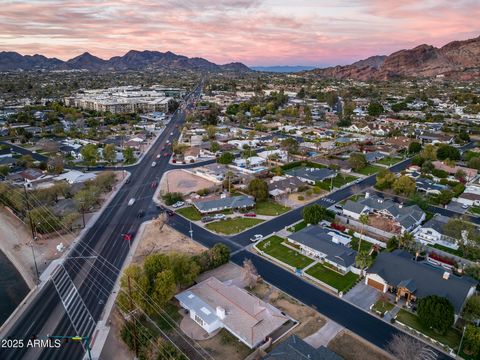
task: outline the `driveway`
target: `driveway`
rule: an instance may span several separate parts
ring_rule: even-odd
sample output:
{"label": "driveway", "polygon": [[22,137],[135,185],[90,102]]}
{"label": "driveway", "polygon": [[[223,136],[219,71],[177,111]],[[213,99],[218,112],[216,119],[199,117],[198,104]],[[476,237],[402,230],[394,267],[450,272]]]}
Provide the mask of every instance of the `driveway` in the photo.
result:
{"label": "driveway", "polygon": [[381,292],[375,289],[361,281],[355,286],[346,294],[343,297],[343,299],[365,310],[370,310],[370,306],[375,303]]}
{"label": "driveway", "polygon": [[341,331],[344,329],[342,326],[331,320],[328,320],[326,324],[319,330],[313,334],[303,340],[315,348],[319,348],[321,346],[327,346],[330,341]]}

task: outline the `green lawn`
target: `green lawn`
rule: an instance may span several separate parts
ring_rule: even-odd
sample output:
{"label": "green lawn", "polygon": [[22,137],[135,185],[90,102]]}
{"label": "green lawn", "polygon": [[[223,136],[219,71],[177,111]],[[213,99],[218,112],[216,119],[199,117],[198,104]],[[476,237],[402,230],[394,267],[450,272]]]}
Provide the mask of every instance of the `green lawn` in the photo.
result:
{"label": "green lawn", "polygon": [[350,272],[344,275],[342,275],[334,271],[329,269],[320,263],[313,266],[306,271],[306,273],[335,288],[339,291],[341,291],[345,293],[354,286],[359,276]]}
{"label": "green lawn", "polygon": [[281,244],[286,240],[280,237],[276,236],[272,236],[260,242],[257,246],[257,248],[285,263],[296,268],[300,268],[301,269],[307,266],[314,261],[298,252]]}
{"label": "green lawn", "polygon": [[263,222],[264,220],[253,218],[236,217],[205,224],[206,228],[215,232],[224,234],[229,235],[239,233],[251,227]]}
{"label": "green lawn", "polygon": [[365,175],[371,175],[376,173],[383,169],[383,167],[372,165],[367,165],[367,166],[359,170],[355,170],[354,172]]}
{"label": "green lawn", "polygon": [[451,254],[461,257],[465,256],[464,255],[462,251],[458,249],[456,250],[450,248],[445,246],[443,246],[439,244],[434,244],[433,247]]}
{"label": "green lawn", "polygon": [[452,348],[452,349],[456,349],[460,343],[461,335],[460,331],[456,330],[452,328],[445,333],[447,334],[439,334],[431,329],[424,327],[420,322],[417,316],[401,308],[397,316],[397,320],[404,324],[409,326],[430,337]]}
{"label": "green lawn", "polygon": [[397,163],[401,161],[402,159],[403,158],[395,157],[387,157],[385,158],[380,160],[375,163],[385,165],[389,166],[392,166]]}
{"label": "green lawn", "polygon": [[330,186],[333,185],[334,188],[340,188],[340,187],[357,179],[357,177],[351,175],[347,175],[339,174],[334,178],[333,177],[333,181],[329,180],[325,180],[321,182],[317,182],[317,184],[316,185],[321,187],[322,189],[326,190],[330,190]]}
{"label": "green lawn", "polygon": [[296,232],[299,231],[307,226],[307,223],[305,221],[301,221],[295,225],[290,227],[288,230],[292,232]]}
{"label": "green lawn", "polygon": [[288,207],[283,206],[273,201],[266,200],[268,201],[257,202],[255,208],[255,212],[259,215],[263,215],[272,216],[279,215],[291,209]]}
{"label": "green lawn", "polygon": [[480,207],[476,206],[472,206],[469,208],[469,212],[474,213],[472,214],[480,215]]}
{"label": "green lawn", "polygon": [[384,314],[394,308],[394,307],[395,306],[386,300],[380,299],[379,298],[372,308],[372,310]]}
{"label": "green lawn", "polygon": [[202,217],[200,213],[195,207],[191,206],[190,207],[186,207],[176,210],[177,213],[185,217],[190,220],[195,221],[201,220],[201,216]]}
{"label": "green lawn", "polygon": [[[361,242],[360,249],[366,251],[370,251],[373,245],[373,244],[367,241],[363,240]],[[358,251],[358,247],[359,239],[355,237],[353,237],[350,243],[352,249],[353,249],[356,251]]]}

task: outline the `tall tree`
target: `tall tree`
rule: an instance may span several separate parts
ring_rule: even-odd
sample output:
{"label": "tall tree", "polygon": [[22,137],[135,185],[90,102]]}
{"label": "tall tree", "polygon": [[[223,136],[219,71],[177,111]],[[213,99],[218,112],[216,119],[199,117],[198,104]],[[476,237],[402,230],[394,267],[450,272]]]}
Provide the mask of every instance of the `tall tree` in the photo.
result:
{"label": "tall tree", "polygon": [[450,329],[454,322],[454,307],[448,299],[435,295],[430,295],[420,299],[418,302],[417,313],[421,323],[428,328],[432,328],[442,334],[446,333],[447,330]]}
{"label": "tall tree", "polygon": [[261,179],[256,178],[251,180],[248,186],[248,192],[254,197],[257,202],[267,200],[269,195],[268,192],[268,185],[265,181]]}
{"label": "tall tree", "polygon": [[114,163],[116,154],[115,147],[113,144],[106,144],[103,150],[103,159],[109,163]]}
{"label": "tall tree", "polygon": [[84,161],[88,164],[93,165],[95,165],[98,159],[98,156],[97,145],[93,144],[85,144],[80,151]]}

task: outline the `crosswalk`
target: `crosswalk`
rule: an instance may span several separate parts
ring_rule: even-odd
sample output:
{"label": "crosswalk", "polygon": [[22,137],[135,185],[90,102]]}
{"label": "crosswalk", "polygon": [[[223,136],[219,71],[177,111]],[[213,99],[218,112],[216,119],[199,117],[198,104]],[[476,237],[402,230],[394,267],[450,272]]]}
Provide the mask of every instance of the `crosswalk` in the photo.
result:
{"label": "crosswalk", "polygon": [[52,276],[52,280],[55,287],[65,309],[66,313],[69,317],[73,327],[76,331],[76,335],[81,336],[90,336],[95,328],[96,324],[84,302],[73,281],[63,265],[60,265]]}

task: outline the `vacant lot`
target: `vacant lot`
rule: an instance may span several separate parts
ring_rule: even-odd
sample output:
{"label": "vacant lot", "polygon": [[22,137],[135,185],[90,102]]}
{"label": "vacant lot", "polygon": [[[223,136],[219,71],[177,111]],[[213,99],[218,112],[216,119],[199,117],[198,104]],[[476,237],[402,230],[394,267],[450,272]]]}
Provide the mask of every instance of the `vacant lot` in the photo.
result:
{"label": "vacant lot", "polygon": [[257,202],[255,208],[255,212],[260,215],[274,216],[279,215],[289,210],[291,208],[284,206],[272,201],[263,201],[261,202]]}
{"label": "vacant lot", "polygon": [[304,268],[313,262],[313,260],[303,255],[297,251],[290,248],[281,244],[286,240],[280,237],[276,236],[272,236],[260,242],[256,247],[269,255],[276,258],[282,262],[294,267],[300,269]]}
{"label": "vacant lot", "polygon": [[215,183],[202,178],[184,170],[179,169],[177,170],[172,170],[165,173],[162,178],[160,185],[162,193],[171,192],[179,192],[185,195],[195,192],[201,189],[210,188],[208,189],[215,187]]}
{"label": "vacant lot", "polygon": [[319,263],[313,266],[306,271],[306,273],[335,288],[339,291],[346,292],[355,284],[359,276],[350,272],[346,273],[348,274],[342,275],[334,271]]}
{"label": "vacant lot", "polygon": [[327,347],[341,356],[346,360],[391,360],[394,358],[389,356],[374,346],[365,341],[361,340],[347,332],[342,332],[335,337],[335,338],[331,340]]}
{"label": "vacant lot", "polygon": [[206,250],[206,248],[193,241],[189,238],[178,232],[169,226],[164,224],[165,218],[161,217],[146,224],[143,232],[140,236],[139,243],[134,256],[133,262],[142,262],[145,257],[156,252],[169,253],[176,252],[194,255]]}
{"label": "vacant lot", "polygon": [[239,233],[243,231],[264,221],[265,220],[253,218],[235,217],[206,224],[206,228],[212,231],[228,235]]}

